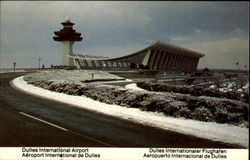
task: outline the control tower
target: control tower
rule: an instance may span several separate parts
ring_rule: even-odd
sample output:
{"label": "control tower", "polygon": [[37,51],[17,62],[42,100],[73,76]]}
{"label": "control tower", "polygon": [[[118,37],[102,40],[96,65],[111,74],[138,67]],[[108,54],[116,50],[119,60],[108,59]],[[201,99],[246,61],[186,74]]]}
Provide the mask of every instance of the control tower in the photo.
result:
{"label": "control tower", "polygon": [[81,33],[76,32],[73,28],[74,22],[73,24],[70,20],[70,18],[66,18],[66,21],[61,23],[63,25],[63,29],[62,29],[59,31],[55,31],[54,33],[56,36],[52,38],[56,41],[59,41],[63,43],[63,50],[62,65],[69,66],[74,66],[74,62],[72,58],[69,57],[73,55],[73,45],[75,41],[80,41],[82,40]]}

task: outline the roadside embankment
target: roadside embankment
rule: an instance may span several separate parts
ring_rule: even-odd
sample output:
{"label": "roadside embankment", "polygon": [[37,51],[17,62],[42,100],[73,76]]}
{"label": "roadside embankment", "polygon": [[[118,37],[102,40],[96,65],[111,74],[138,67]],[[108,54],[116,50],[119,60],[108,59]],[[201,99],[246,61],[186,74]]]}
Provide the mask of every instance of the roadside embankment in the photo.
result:
{"label": "roadside embankment", "polygon": [[[138,89],[135,83],[125,87],[110,85],[106,85],[98,83],[81,83],[82,80],[92,79],[92,75],[90,73],[86,73],[87,77],[82,77],[76,73],[74,74],[63,71],[60,73],[42,73],[44,74],[48,74],[49,76],[36,73],[29,74],[23,77],[19,77],[13,81],[14,87],[31,94],[69,104],[69,106],[74,107],[74,106],[123,119],[172,131],[195,136],[221,142],[239,146],[248,147],[248,118],[249,104],[239,101],[223,98],[218,98],[203,96],[193,96],[189,94],[171,93],[168,92],[160,93]],[[102,78],[106,79],[106,73],[101,72]],[[32,77],[34,74],[38,74],[36,78]],[[100,79],[97,75],[95,72],[95,76]],[[69,73],[71,77],[68,77]]]}
{"label": "roadside embankment", "polygon": [[105,85],[80,84],[71,82],[58,82],[52,81],[43,80],[39,81],[29,81],[29,84],[56,92],[68,94],[68,95],[85,96],[98,101],[109,104],[114,104],[126,107],[138,108],[143,111],[147,111],[162,112],[167,116],[180,117],[208,122],[227,123],[244,127],[248,127],[248,121],[249,105],[246,103],[229,99],[214,98],[210,97],[202,96],[198,96],[198,97],[187,94],[167,93],[161,93],[145,91],[138,91],[124,88],[119,86]]}

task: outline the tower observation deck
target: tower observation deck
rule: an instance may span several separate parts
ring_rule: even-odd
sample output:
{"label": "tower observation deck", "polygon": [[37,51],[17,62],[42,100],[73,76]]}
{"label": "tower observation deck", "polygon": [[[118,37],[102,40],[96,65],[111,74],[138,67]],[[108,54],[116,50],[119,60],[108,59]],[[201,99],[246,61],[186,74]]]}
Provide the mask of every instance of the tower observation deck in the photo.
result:
{"label": "tower observation deck", "polygon": [[63,44],[63,52],[62,65],[70,66],[74,66],[74,60],[69,57],[73,55],[73,45],[75,41],[80,41],[82,40],[81,33],[76,32],[73,28],[74,23],[71,22],[69,18],[67,18],[66,21],[61,23],[63,25],[63,29],[62,29],[59,31],[55,31],[54,34],[57,35],[52,38],[56,41],[62,42]]}

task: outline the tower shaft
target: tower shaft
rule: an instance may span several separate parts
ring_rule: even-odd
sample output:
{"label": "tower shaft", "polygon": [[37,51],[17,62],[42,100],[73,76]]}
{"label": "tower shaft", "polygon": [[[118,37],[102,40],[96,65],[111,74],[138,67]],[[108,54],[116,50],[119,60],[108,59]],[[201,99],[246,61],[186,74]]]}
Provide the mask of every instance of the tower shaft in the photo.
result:
{"label": "tower shaft", "polygon": [[69,57],[73,55],[73,47],[74,41],[62,41],[63,45],[63,54],[62,61],[62,65],[70,66],[74,66],[74,62],[72,58]]}

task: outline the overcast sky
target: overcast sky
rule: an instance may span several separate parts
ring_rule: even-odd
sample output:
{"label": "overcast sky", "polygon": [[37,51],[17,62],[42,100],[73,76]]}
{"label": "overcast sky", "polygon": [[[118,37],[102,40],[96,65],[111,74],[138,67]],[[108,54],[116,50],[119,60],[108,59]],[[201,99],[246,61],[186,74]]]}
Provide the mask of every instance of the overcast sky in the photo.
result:
{"label": "overcast sky", "polygon": [[152,41],[157,40],[194,50],[206,54],[199,62],[199,68],[209,67],[210,68],[236,68],[235,62],[239,62],[242,69],[246,64],[249,68],[249,2],[166,2],[162,1],[158,2],[149,1],[143,2],[118,2],[76,1],[70,2],[66,1],[24,2],[14,2],[6,1],[1,3],[1,44],[0,67],[12,67],[15,60],[17,67],[38,67],[38,58],[42,59],[41,63],[46,66],[57,65],[61,63],[62,44],[53,40],[53,32],[62,29],[61,22],[65,20],[65,17],[70,17],[72,22],[76,24],[74,27],[76,31],[82,33],[83,41],[74,43],[74,53],[114,57],[128,54],[148,46]]}

